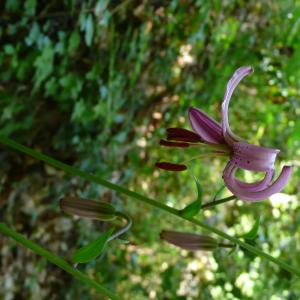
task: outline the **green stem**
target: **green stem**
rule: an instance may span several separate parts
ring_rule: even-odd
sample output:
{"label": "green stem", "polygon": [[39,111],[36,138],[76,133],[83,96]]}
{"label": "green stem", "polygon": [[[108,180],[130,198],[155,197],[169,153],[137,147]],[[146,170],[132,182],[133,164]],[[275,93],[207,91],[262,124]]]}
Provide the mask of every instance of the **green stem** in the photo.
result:
{"label": "green stem", "polygon": [[113,240],[117,238],[126,232],[130,229],[132,225],[132,221],[131,217],[127,215],[124,213],[120,212],[116,212],[116,215],[120,217],[121,218],[126,220],[127,224],[111,236],[108,238],[108,242],[109,241]]}
{"label": "green stem", "polygon": [[201,207],[201,209],[207,209],[217,205],[237,199],[237,197],[233,195],[234,196],[231,196],[217,200],[204,204]]}
{"label": "green stem", "polygon": [[96,290],[102,294],[114,300],[118,300],[121,299],[104,287],[95,281],[89,278],[88,276],[76,269],[75,269],[70,265],[63,259],[47,250],[35,243],[29,240],[25,237],[6,226],[4,223],[0,223],[0,231],[1,233],[10,237],[24,246],[30,249],[37,254],[45,258],[52,263],[56,265],[70,274],[78,280],[84,284]]}
{"label": "green stem", "polygon": [[202,222],[194,218],[186,218],[181,215],[179,210],[171,207],[147,197],[117,185],[98,177],[89,174],[54,159],[32,149],[24,146],[4,136],[0,136],[0,142],[14,149],[27,154],[48,164],[63,170],[72,175],[81,177],[88,181],[97,183],[108,188],[126,195],[135,199],[172,214],[178,217],[203,228],[219,236],[236,244],[254,254],[262,258],[264,258],[274,263],[287,271],[300,277],[300,270],[295,268],[279,259],[275,258],[251,245],[240,240]]}

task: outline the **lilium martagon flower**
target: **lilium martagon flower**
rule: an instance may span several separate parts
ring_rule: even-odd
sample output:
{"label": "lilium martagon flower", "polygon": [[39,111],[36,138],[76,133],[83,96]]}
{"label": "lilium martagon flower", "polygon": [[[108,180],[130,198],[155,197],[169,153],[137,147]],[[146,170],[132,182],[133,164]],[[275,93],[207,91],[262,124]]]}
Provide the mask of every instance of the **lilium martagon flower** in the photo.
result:
{"label": "lilium martagon flower", "polygon": [[[175,147],[186,148],[200,144],[208,146],[211,149],[209,154],[215,156],[228,156],[229,160],[223,172],[223,179],[226,186],[235,196],[242,200],[252,202],[261,201],[282,190],[288,182],[292,170],[292,166],[284,166],[280,174],[276,180],[272,182],[275,171],[275,164],[276,157],[280,150],[253,145],[246,142],[232,132],[229,125],[228,114],[229,103],[232,95],[239,82],[247,75],[253,72],[252,67],[241,67],[235,71],[228,83],[226,89],[222,104],[221,125],[198,108],[190,108],[189,113],[189,119],[193,131],[180,128],[171,128],[167,129],[167,139],[159,141],[161,145],[169,147]],[[242,182],[236,178],[236,173],[238,169],[246,170],[265,173],[264,178],[260,181],[253,183]],[[186,164],[177,164],[166,162],[160,162],[155,165],[162,169],[172,171],[183,171],[187,169]]]}
{"label": "lilium martagon flower", "polygon": [[215,239],[209,236],[205,235],[200,235],[191,233],[172,231],[167,230],[163,230],[160,234],[160,238],[165,241],[180,248],[191,251],[203,250],[204,251],[212,251],[220,247],[227,248],[233,248],[236,246],[234,245],[219,242]]}

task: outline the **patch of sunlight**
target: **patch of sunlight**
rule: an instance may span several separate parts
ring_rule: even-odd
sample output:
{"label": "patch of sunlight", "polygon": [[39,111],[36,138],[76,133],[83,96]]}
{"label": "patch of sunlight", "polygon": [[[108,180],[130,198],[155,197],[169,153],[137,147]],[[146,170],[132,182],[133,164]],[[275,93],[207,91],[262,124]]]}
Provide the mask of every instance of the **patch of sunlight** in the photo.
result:
{"label": "patch of sunlight", "polygon": [[136,143],[138,146],[143,148],[146,147],[147,143],[146,139],[144,137],[139,139],[136,141]]}
{"label": "patch of sunlight", "polygon": [[156,299],[156,291],[155,290],[151,290],[149,294],[149,298],[152,299]]}
{"label": "patch of sunlight", "polygon": [[144,181],[142,181],[142,189],[146,191],[148,190],[149,186],[148,182]]}
{"label": "patch of sunlight", "polygon": [[190,273],[187,273],[183,274],[183,279],[180,283],[179,287],[176,292],[177,296],[188,296],[188,300],[191,297],[196,297],[199,293],[199,278],[198,276],[194,276]]}
{"label": "patch of sunlight", "polygon": [[211,289],[211,293],[214,298],[217,299],[221,299],[222,295],[223,297],[223,292],[220,286],[215,286],[217,287],[212,287]]}
{"label": "patch of sunlight", "polygon": [[241,273],[237,278],[235,283],[237,287],[239,287],[244,295],[248,297],[252,297],[254,294],[254,282],[252,277],[247,273]]}
{"label": "patch of sunlight", "polygon": [[188,44],[180,46],[180,50],[179,53],[180,53],[177,59],[177,62],[178,64],[181,68],[187,65],[190,65],[194,63],[195,59],[191,54],[192,46],[193,45]]}
{"label": "patch of sunlight", "polygon": [[153,112],[152,115],[153,119],[157,119],[158,120],[162,119],[162,113],[160,112]]}
{"label": "patch of sunlight", "polygon": [[167,270],[168,266],[169,266],[167,262],[163,261],[165,262],[162,262],[161,266],[161,270],[162,272],[166,270]]}
{"label": "patch of sunlight", "polygon": [[295,209],[297,206],[297,199],[295,195],[290,195],[283,193],[278,193],[271,196],[270,197],[270,201],[273,208],[276,208],[283,211],[290,207],[291,208]]}

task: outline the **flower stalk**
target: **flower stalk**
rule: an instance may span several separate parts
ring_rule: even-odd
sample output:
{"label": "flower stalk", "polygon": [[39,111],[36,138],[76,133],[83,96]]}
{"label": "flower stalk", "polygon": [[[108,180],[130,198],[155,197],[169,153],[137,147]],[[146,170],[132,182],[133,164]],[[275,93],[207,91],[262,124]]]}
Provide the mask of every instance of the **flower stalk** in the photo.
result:
{"label": "flower stalk", "polygon": [[201,208],[202,209],[208,209],[220,204],[222,204],[233,200],[237,200],[237,197],[233,195],[231,196],[217,200],[212,201],[202,205]]}
{"label": "flower stalk", "polygon": [[117,238],[128,231],[131,228],[132,224],[132,218],[128,215],[124,213],[120,212],[116,212],[116,216],[120,217],[122,219],[126,220],[126,222],[127,222],[125,226],[121,228],[113,234],[113,235],[109,237],[108,241],[111,241]]}

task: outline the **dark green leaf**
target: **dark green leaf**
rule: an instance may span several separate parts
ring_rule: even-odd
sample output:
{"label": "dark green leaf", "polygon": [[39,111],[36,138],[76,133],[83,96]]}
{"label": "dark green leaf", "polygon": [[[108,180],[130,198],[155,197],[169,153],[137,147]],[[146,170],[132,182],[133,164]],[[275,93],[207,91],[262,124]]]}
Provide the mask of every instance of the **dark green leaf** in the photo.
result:
{"label": "dark green leaf", "polygon": [[77,250],[73,256],[71,258],[73,262],[78,263],[86,263],[94,259],[101,254],[110,236],[111,236],[114,229],[112,228],[106,232],[104,233],[98,238],[87,245]]}
{"label": "dark green leaf", "polygon": [[69,39],[68,51],[71,53],[75,52],[75,51],[78,47],[80,43],[80,36],[78,32],[79,31],[73,31]]}

